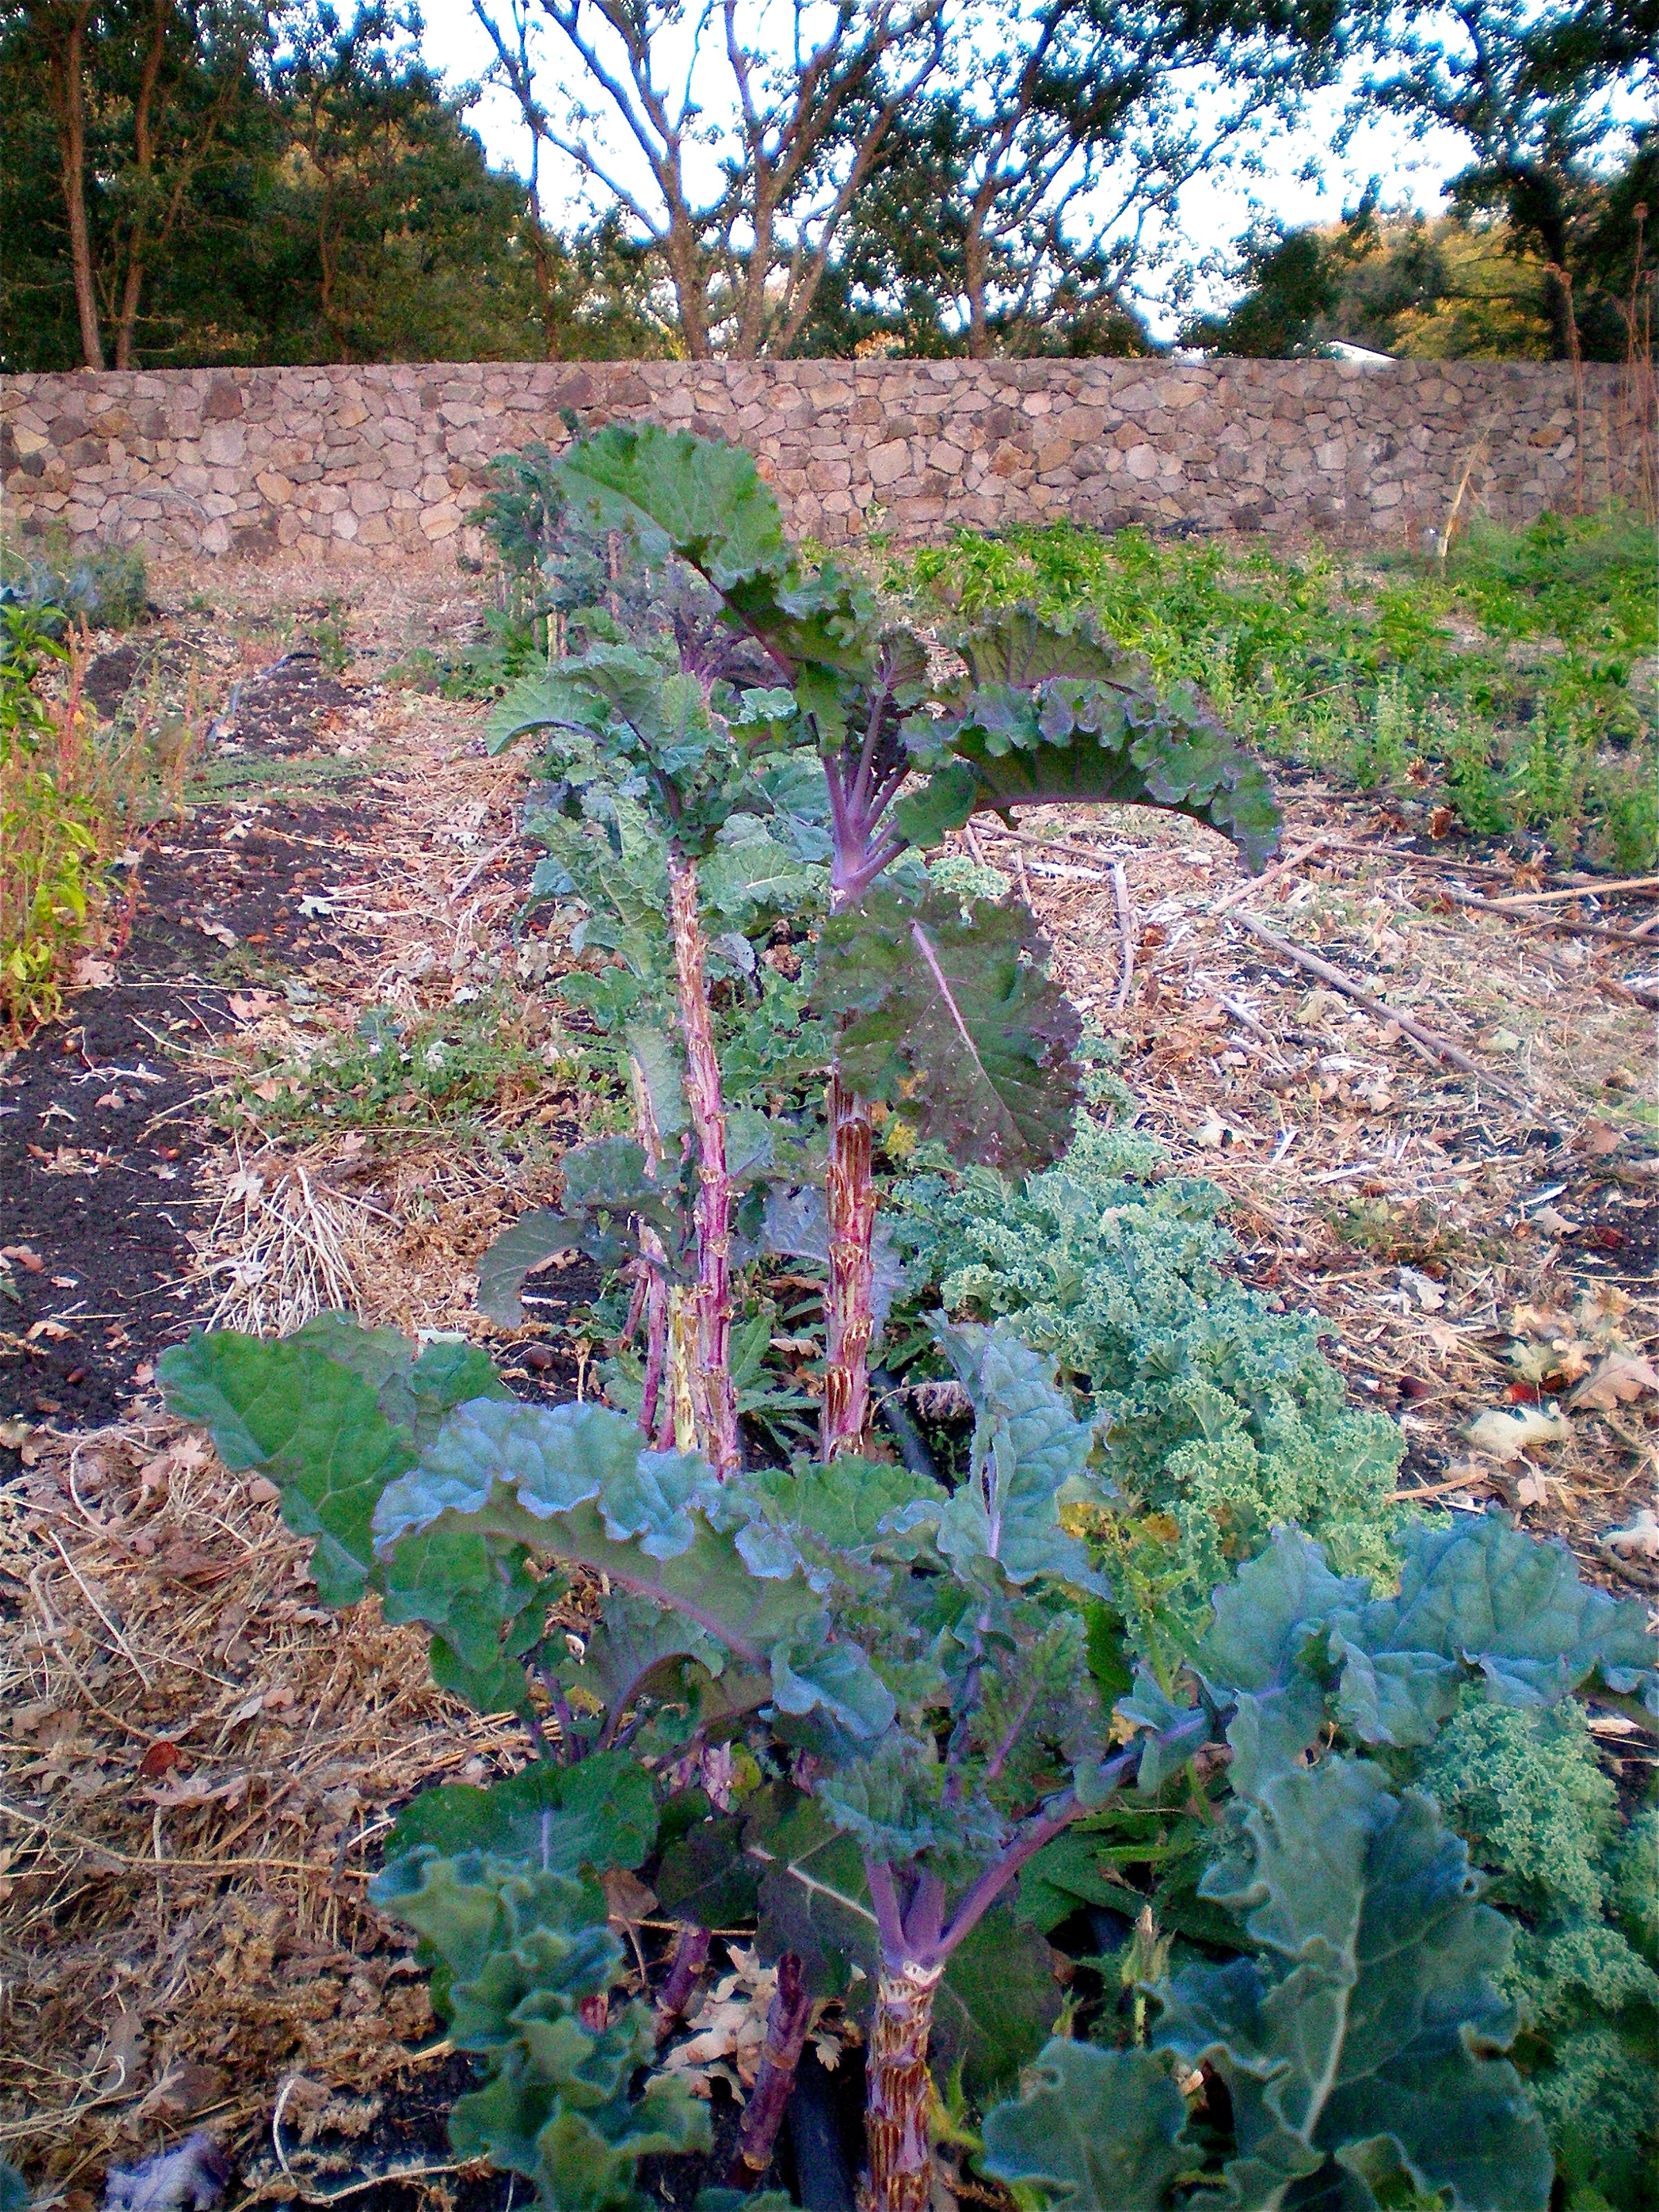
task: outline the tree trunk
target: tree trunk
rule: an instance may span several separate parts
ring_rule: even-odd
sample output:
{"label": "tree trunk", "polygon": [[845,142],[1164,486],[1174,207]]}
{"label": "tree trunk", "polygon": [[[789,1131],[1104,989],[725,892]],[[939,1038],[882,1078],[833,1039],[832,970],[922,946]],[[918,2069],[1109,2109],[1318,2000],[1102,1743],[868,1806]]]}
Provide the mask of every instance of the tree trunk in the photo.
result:
{"label": "tree trunk", "polygon": [[668,866],[679,1017],[687,1054],[687,1101],[697,1146],[698,1177],[696,1208],[698,1268],[695,1393],[705,1413],[707,1431],[702,1441],[719,1480],[725,1480],[739,1467],[736,1407],[730,1371],[731,1293],[730,1290],[731,1187],[726,1170],[722,1090],[705,984],[705,943],[699,915],[696,866],[671,846]]}
{"label": "tree trunk", "polygon": [[872,1133],[870,1108],[832,1074],[829,1088],[830,1152],[826,1183],[829,1243],[826,1370],[820,1447],[824,1461],[860,1449],[868,1416],[868,1354],[872,1330],[872,1243],[876,1204],[872,1172]]}
{"label": "tree trunk", "polygon": [[131,368],[137,323],[145,271],[145,258],[149,242],[144,233],[149,214],[146,195],[153,175],[155,148],[155,104],[173,0],[154,0],[149,46],[146,54],[134,114],[135,161],[138,178],[137,205],[131,233],[116,333],[115,367],[119,370]]}
{"label": "tree trunk", "polygon": [[933,2092],[927,2062],[934,1995],[944,1969],[907,1962],[896,1970],[884,1968],[878,1978],[869,2055],[866,2104],[866,2138],[869,2158],[868,2212],[927,2212],[932,2189],[931,2116]]}
{"label": "tree trunk", "polygon": [[91,0],[82,0],[70,19],[67,37],[53,53],[54,94],[57,107],[61,178],[70,241],[74,286],[85,368],[100,370],[105,367],[86,205],[85,163],[85,94],[84,78],[86,33],[91,14]]}

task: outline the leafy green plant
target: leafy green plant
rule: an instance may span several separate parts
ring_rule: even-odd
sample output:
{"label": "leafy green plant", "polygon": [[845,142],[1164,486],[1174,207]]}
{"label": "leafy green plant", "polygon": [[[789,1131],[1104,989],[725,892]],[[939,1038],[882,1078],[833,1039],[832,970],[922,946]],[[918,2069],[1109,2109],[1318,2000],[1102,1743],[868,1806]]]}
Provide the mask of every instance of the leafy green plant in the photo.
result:
{"label": "leafy green plant", "polygon": [[[119,762],[99,745],[79,702],[83,656],[62,641],[64,618],[54,610],[9,601],[0,605],[0,1012],[15,1036],[58,1016],[74,957],[93,938],[106,896],[100,866],[110,850],[118,803]],[[55,663],[69,669],[68,696],[50,704],[39,690],[43,672]]]}
{"label": "leafy green plant", "polygon": [[148,611],[147,561],[142,544],[71,550],[66,535],[26,546],[0,540],[0,605],[31,609],[49,620],[116,629],[129,629],[143,621]]}
{"label": "leafy green plant", "polygon": [[[479,1355],[450,1346],[422,1353],[327,1317],[282,1343],[199,1337],[161,1363],[170,1404],[211,1427],[222,1456],[276,1481],[331,1602],[375,1586],[388,1613],[429,1624],[438,1678],[483,1705],[513,1704],[552,1732],[549,1763],[484,1790],[447,1785],[416,1801],[392,1838],[377,1896],[418,1928],[441,1965],[434,1992],[459,2042],[485,2061],[485,2085],[456,2111],[456,2142],[535,2179],[544,2204],[629,2204],[637,2156],[696,2142],[696,2119],[665,2090],[630,2087],[652,2049],[644,2009],[616,2002],[620,1959],[595,1882],[609,1868],[647,1866],[670,1910],[723,1926],[752,1914],[766,1953],[791,1953],[809,1987],[843,1991],[856,1964],[873,1992],[867,2087],[871,2202],[886,2212],[925,2205],[929,2185],[929,2036],[936,2025],[982,2097],[1009,2080],[1054,2008],[1040,1941],[1007,1911],[1017,1885],[1121,1806],[1154,1805],[1225,1745],[1230,1791],[1197,1895],[1228,1964],[1194,1960],[1158,1987],[1151,2042],[1104,2069],[1052,2045],[1039,2065],[1064,2082],[1115,2084],[1065,2132],[1037,2126],[1043,2072],[984,2127],[989,2170],[1079,2203],[1097,2175],[1150,2155],[1146,2203],[1208,2174],[1242,2209],[1312,2201],[1314,2180],[1374,2205],[1400,2180],[1495,2212],[1543,2206],[1553,2162],[1505,2049],[1518,2022],[1496,1986],[1510,1970],[1510,1923],[1472,1899],[1465,1854],[1430,1800],[1384,1770],[1429,1750],[1478,1684],[1490,1710],[1547,1711],[1577,1692],[1659,1706],[1642,1608],[1583,1586],[1569,1557],[1489,1516],[1403,1532],[1398,1594],[1333,1572],[1310,1540],[1285,1534],[1218,1592],[1212,1618],[1164,1682],[1143,1669],[1127,1696],[1103,1686],[1121,1661],[1091,1625],[1101,1576],[1075,1519],[1109,1496],[1092,1444],[1041,1357],[1003,1328],[945,1328],[941,1340],[976,1409],[970,1468],[954,1490],[900,1468],[850,1459],[714,1478],[706,1460],[646,1449],[623,1413],[471,1396]],[[757,1778],[740,1817],[714,1813],[693,1782],[704,1748],[744,1744]],[[605,1581],[579,1641],[548,1634],[548,1605],[580,1570]],[[1188,2118],[1200,2074],[1229,2091]]]}
{"label": "leafy green plant", "polygon": [[[1241,1958],[1188,1967],[1152,1991],[1159,2010],[1147,2048],[1097,2059],[1050,2045],[1015,2103],[992,2111],[985,2123],[988,2172],[1036,2188],[1045,2203],[1174,2205],[1202,2172],[1243,2212],[1322,2200],[1373,2208],[1410,2192],[1448,2191],[1454,2206],[1542,2207],[1549,2199],[1554,2161],[1507,2051],[1522,2023],[1502,1986],[1511,1976],[1516,1931],[1498,1911],[1474,1902],[1466,1849],[1420,1790],[1393,1788],[1388,1767],[1431,1746],[1430,1765],[1460,1760],[1437,1731],[1460,1706],[1491,1723],[1553,1712],[1571,1692],[1595,1680],[1617,1698],[1644,1680],[1655,1710],[1652,1646],[1634,1608],[1583,1588],[1564,1553],[1532,1542],[1494,1516],[1450,1528],[1406,1530],[1400,1594],[1378,1600],[1365,1581],[1333,1577],[1316,1546],[1285,1535],[1217,1594],[1214,1623],[1192,1650],[1191,1674],[1206,1706],[1227,1706],[1234,1805],[1222,1850],[1197,1888],[1239,1926]],[[1225,2084],[1227,2128],[1219,2144],[1190,2129],[1164,2054]],[[1179,1708],[1146,1675],[1118,1711],[1166,1735]],[[1095,2176],[1133,2171],[1138,2193],[1109,2201],[1090,2196]],[[1150,1749],[1142,1758],[1141,1786],[1163,1764]],[[1485,1703],[1469,1704],[1471,1674],[1481,1679]]]}
{"label": "leafy green plant", "polygon": [[516,1024],[516,1008],[507,994],[488,991],[442,1009],[410,1016],[390,1006],[371,1007],[349,1034],[321,1036],[286,1056],[258,1060],[238,1090],[239,1103],[270,1127],[455,1127],[532,1084],[543,1065]]}
{"label": "leafy green plant", "polygon": [[1212,1184],[1168,1174],[1157,1141],[1086,1112],[1060,1164],[1016,1184],[983,1169],[939,1165],[896,1182],[888,1197],[896,1245],[909,1264],[913,1290],[954,1316],[984,1321],[1003,1318],[1055,1362],[1077,1404],[1097,1423],[1118,1493],[1109,1510],[1117,1601],[1145,1648],[1156,1650],[1201,1613],[1229,1562],[1259,1551],[1273,1525],[1297,1524],[1318,1538],[1345,1571],[1386,1568],[1401,1437],[1386,1416],[1349,1406],[1341,1376],[1320,1352],[1318,1324],[1241,1286],[1224,1269],[1232,1241],[1218,1224],[1224,1195]]}
{"label": "leafy green plant", "polygon": [[1441,564],[1399,560],[1364,569],[1318,551],[1296,557],[1154,542],[1138,528],[1105,536],[1065,524],[1016,530],[994,539],[968,532],[890,566],[888,586],[931,612],[945,606],[975,614],[1028,601],[1054,619],[1091,614],[1125,644],[1146,653],[1161,683],[1199,683],[1241,738],[1267,752],[1305,759],[1413,804],[1445,802],[1471,835],[1485,837],[1528,829],[1627,872],[1653,866],[1656,846],[1650,805],[1659,763],[1651,676],[1642,666],[1656,643],[1653,533],[1637,516],[1615,510],[1597,517],[1541,517],[1521,532],[1478,520]]}
{"label": "leafy green plant", "polygon": [[1170,806],[1227,830],[1255,863],[1272,851],[1278,817],[1261,769],[1233,747],[1188,688],[1159,692],[1145,670],[1088,623],[1049,623],[1019,608],[954,635],[966,678],[939,681],[922,639],[881,622],[868,592],[830,562],[808,576],[785,538],[777,507],[747,455],[652,428],[608,430],[576,446],[557,472],[565,495],[600,525],[627,527],[648,562],[674,556],[702,579],[697,591],[671,602],[672,648],[595,645],[504,700],[493,729],[502,744],[525,728],[556,728],[633,774],[665,829],[679,1028],[686,1054],[686,1093],[699,1158],[698,1359],[715,1466],[735,1463],[735,1415],[726,1375],[730,1304],[723,1091],[706,1004],[698,873],[740,812],[792,814],[791,801],[763,787],[783,744],[822,761],[831,903],[819,946],[813,1005],[833,1030],[826,1202],[829,1273],[823,1429],[823,1456],[858,1450],[866,1425],[873,1273],[872,1109],[898,1103],[967,1157],[1036,1166],[1064,1150],[1077,1094],[1069,1060],[1077,1020],[1046,975],[1046,951],[1025,908],[1006,905],[965,916],[959,900],[890,872],[910,848],[934,843],[978,811],[1057,797]]}

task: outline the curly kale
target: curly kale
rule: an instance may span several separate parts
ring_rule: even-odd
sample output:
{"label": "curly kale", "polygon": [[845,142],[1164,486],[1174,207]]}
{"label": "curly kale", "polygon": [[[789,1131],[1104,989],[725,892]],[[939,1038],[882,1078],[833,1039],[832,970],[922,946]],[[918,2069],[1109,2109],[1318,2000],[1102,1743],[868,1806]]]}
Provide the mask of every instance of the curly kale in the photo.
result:
{"label": "curly kale", "polygon": [[1516,2056],[1568,2185],[1567,2204],[1590,2212],[1603,2205],[1645,2206],[1654,2186],[1652,2085],[1659,2021],[1659,1978],[1617,1923],[1624,1917],[1640,1942],[1654,1918],[1654,1848],[1659,1818],[1650,1809],[1621,1832],[1615,1785],[1602,1770],[1582,1708],[1569,1700],[1547,1709],[1499,1707],[1466,1692],[1463,1705],[1420,1762],[1416,1777],[1469,1843],[1474,1861],[1489,1872],[1492,1898],[1523,1916],[1504,1985],[1526,2023]]}
{"label": "curly kale", "polygon": [[1274,1524],[1294,1522],[1318,1538],[1340,1571],[1387,1572],[1401,1439],[1386,1416],[1348,1405],[1341,1376],[1322,1352],[1315,1319],[1278,1310],[1224,1272],[1233,1241],[1218,1222],[1226,1200],[1212,1183],[1163,1174],[1164,1156],[1155,1140],[1085,1114],[1061,1164],[1017,1184],[980,1168],[913,1175],[890,1194],[896,1240],[949,1313],[1010,1320],[1030,1343],[1052,1354],[1084,1407],[1102,1418],[1111,1473],[1136,1516],[1138,1557],[1124,1583],[1130,1611],[1201,1622],[1208,1593],[1232,1561],[1261,1550]]}
{"label": "curly kale", "polygon": [[1607,1889],[1607,1854],[1616,1821],[1616,1790],[1600,1766],[1582,1709],[1568,1702],[1546,1710],[1504,1707],[1468,1698],[1424,1759],[1418,1778],[1468,1840],[1477,1863],[1495,1872],[1499,1897],[1545,1922],[1601,1912]]}

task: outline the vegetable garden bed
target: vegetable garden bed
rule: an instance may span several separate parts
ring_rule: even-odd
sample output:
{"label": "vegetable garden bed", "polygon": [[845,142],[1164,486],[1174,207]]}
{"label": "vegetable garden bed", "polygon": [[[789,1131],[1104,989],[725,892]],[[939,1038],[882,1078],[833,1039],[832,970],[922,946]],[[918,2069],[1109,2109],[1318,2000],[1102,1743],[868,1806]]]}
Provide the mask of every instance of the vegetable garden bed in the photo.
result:
{"label": "vegetable garden bed", "polygon": [[[1504,1502],[1530,1530],[1571,1535],[1591,1573],[1622,1591],[1654,1587],[1639,1536],[1607,1547],[1650,1500],[1650,1179],[1637,1073],[1642,1009],[1602,987],[1608,955],[1443,896],[1448,872],[1366,803],[1291,785],[1282,871],[1248,898],[1224,847],[1184,823],[1044,805],[956,840],[952,897],[1018,885],[1054,936],[1055,973],[1106,1032],[1092,1081],[1096,1148],[1005,1203],[890,1131],[876,1152],[915,1277],[967,1318],[1020,1323],[1075,1376],[1108,1356],[1136,1362],[1143,1401],[1113,1415],[1122,1437],[1151,1420],[1186,1471],[1169,1491],[1118,1451],[1140,1503],[1094,1527],[1146,1617],[1227,1572],[1239,1512],[1291,1502],[1353,1566],[1383,1567],[1399,1493],[1424,1492],[1437,1540],[1476,1540],[1481,1503]],[[363,1901],[395,1812],[422,1785],[523,1768],[533,1746],[517,1723],[477,1719],[426,1683],[419,1635],[321,1605],[258,1468],[230,1478],[151,1402],[90,1440],[24,1407],[6,1567],[28,1608],[14,1717],[9,1914],[34,1993],[13,1999],[14,2034],[41,2085],[5,2122],[27,2166],[74,2198],[100,2168],[204,2124],[232,2145],[244,2190],[317,2195],[453,2155],[398,2125],[447,2061],[404,1935]],[[368,704],[394,796],[320,897],[358,936],[354,961],[291,971],[280,947],[237,993],[245,1011],[196,1064],[224,1120],[204,1187],[204,1264],[234,1257],[234,1178],[303,1163],[334,1217],[363,1320],[468,1336],[532,1407],[592,1396],[620,1310],[586,1318],[595,1279],[565,1267],[530,1279],[527,1317],[506,1328],[479,1318],[470,1279],[513,1212],[558,1194],[557,1155],[627,1121],[604,999],[558,981],[629,972],[571,942],[576,884],[510,937],[529,872],[512,829],[520,780],[469,750],[472,709],[383,696]],[[1043,2100],[1142,2115],[1134,2167],[1148,2193],[1197,2086],[1133,2047],[1159,2014],[1132,1985],[1217,1956],[1219,1884],[1201,1910],[1193,1889],[1208,1843],[1177,1788],[1115,1837],[1085,1821],[999,1937],[996,1972],[935,2046],[942,2090],[966,2058],[933,2186],[997,2193],[996,2172],[1037,2178],[1059,2136]],[[1640,1863],[1621,1840],[1652,1766],[1619,1691],[1583,1723],[1506,1720],[1498,1741],[1461,1691],[1434,1784],[1520,1930],[1538,2027],[1517,2049],[1579,2188],[1637,2203],[1607,2130],[1559,2134],[1578,2101],[1620,2112],[1641,2046]],[[647,1965],[655,1994],[702,1885],[767,1844],[762,1798],[788,1778],[740,1764],[697,1774],[707,1810],[605,1879],[622,1978],[583,2028],[602,2037]],[[674,2202],[721,2178],[776,1994],[733,1934],[661,2046],[724,2115],[720,2160],[641,2168]],[[745,1436],[807,1439],[822,1388],[810,1256],[764,1265]],[[1491,1066],[1504,1087],[1428,1066],[1378,1018],[1271,956],[1229,916],[1253,911]],[[1164,1345],[1194,1360],[1206,1316],[1249,1314],[1275,1374],[1230,1373],[1212,1415],[1148,1388]],[[822,1971],[858,1951],[858,1926],[808,1917],[787,1941],[836,2001],[817,2026],[842,2081],[863,2069],[858,1984],[831,1990]],[[1052,2057],[975,2152],[971,2138],[1063,2002],[1121,2057]],[[966,1472],[963,1401],[924,1359],[908,1402],[942,1463]],[[1076,1204],[1116,1224],[1100,1275],[1054,1273]],[[1553,1845],[1517,1841],[1514,1792],[1579,1808]],[[1169,2180],[1225,2149],[1218,2095],[1170,2157]],[[1599,1983],[1549,1963],[1553,1928],[1594,1928]],[[1127,1723],[1154,1735],[1198,1725],[1155,1705],[1176,1678],[1157,1664]],[[1204,1679],[1218,1709],[1257,1692],[1213,1643]],[[1460,1664],[1379,1623],[1355,1648]],[[386,2197],[479,2186],[471,2171],[376,2184]],[[567,1601],[572,1633],[591,1629],[599,1591],[578,1574]],[[799,953],[787,928],[763,943],[781,988]],[[1219,1242],[1200,1176],[1225,1194],[1237,1251]],[[1346,1393],[1295,1316],[1316,1308]],[[1071,1413],[1035,1369],[1028,1382],[1064,1437]],[[1219,1800],[1226,1769],[1205,1757],[1187,1788]],[[1026,2031],[988,2058],[981,2014]],[[1454,1942],[1491,1943],[1487,1923],[1465,1905]],[[1298,1620],[1354,1603],[1307,1586]],[[997,1389],[965,1354],[982,1422]],[[356,614],[367,657],[390,611]],[[787,2131],[774,2179],[801,2185]],[[1427,1753],[1393,1752],[1396,1788]],[[848,1895],[842,1871],[802,1896]],[[823,1844],[782,1854],[809,1874]]]}

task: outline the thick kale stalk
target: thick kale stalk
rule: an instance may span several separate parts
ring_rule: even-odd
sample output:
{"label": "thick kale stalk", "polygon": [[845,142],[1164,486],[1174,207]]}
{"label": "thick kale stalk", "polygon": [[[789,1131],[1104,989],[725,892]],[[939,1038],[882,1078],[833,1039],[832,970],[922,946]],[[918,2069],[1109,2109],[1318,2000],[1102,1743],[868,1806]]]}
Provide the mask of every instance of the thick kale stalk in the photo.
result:
{"label": "thick kale stalk", "polygon": [[730,1278],[732,1189],[726,1167],[725,1113],[720,1074],[713,1034],[705,974],[705,940],[699,914],[696,866],[671,844],[668,863],[672,923],[680,1020],[686,1055],[685,1093],[697,1150],[696,1339],[696,1358],[692,1385],[701,1442],[719,1480],[726,1480],[739,1464],[736,1403],[730,1369],[732,1301]]}
{"label": "thick kale stalk", "polygon": [[928,2056],[935,1994],[944,1971],[943,1962],[928,1967],[908,1962],[879,1975],[870,2047],[866,2122],[870,2201],[876,2212],[927,2212],[932,2193],[931,2116],[933,2092]]}
{"label": "thick kale stalk", "polygon": [[872,1170],[872,1132],[871,1108],[834,1073],[828,1089],[830,1147],[826,1183],[830,1265],[826,1303],[826,1360],[820,1446],[824,1461],[860,1450],[868,1418],[868,1356],[872,1331],[873,1238],[876,1204]]}
{"label": "thick kale stalk", "polygon": [[805,1982],[799,1955],[786,1951],[778,1960],[776,1990],[769,2010],[766,2035],[756,2080],[746,2106],[732,2179],[741,2186],[751,2187],[770,2166],[778,2135],[793,2086],[813,2012],[813,1999]]}

